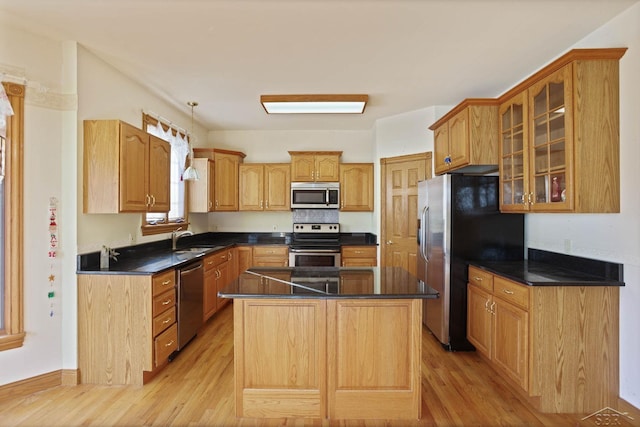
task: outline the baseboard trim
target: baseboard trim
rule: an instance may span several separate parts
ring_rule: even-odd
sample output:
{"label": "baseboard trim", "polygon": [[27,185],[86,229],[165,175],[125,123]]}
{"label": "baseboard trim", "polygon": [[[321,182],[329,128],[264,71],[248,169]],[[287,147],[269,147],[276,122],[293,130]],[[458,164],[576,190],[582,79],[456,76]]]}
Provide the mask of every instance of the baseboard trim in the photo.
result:
{"label": "baseboard trim", "polygon": [[640,409],[636,407],[622,398],[618,398],[618,411],[624,413],[633,418],[634,422],[639,424],[631,424],[634,425],[640,425]]}
{"label": "baseboard trim", "polygon": [[74,386],[80,383],[79,369],[63,369],[61,372],[61,386]]}
{"label": "baseboard trim", "polygon": [[29,395],[44,390],[62,385],[63,370],[59,370],[47,373],[8,384],[0,386],[0,401],[10,398],[21,397]]}

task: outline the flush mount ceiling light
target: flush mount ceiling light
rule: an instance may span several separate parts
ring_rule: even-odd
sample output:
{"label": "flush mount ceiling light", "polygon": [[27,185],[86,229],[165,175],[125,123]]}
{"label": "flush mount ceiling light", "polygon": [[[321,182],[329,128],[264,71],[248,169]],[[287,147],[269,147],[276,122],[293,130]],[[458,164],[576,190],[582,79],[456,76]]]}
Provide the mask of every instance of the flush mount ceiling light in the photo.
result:
{"label": "flush mount ceiling light", "polygon": [[362,94],[335,94],[315,95],[310,94],[306,95],[261,95],[260,100],[263,107],[268,114],[363,114],[368,99],[368,95]]}

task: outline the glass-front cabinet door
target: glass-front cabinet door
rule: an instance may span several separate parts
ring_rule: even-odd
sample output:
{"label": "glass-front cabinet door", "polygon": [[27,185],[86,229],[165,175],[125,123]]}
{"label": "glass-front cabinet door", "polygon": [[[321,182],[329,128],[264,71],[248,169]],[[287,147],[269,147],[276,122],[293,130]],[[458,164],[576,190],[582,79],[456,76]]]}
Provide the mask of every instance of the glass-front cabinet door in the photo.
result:
{"label": "glass-front cabinet door", "polygon": [[508,100],[499,107],[500,133],[500,162],[501,210],[507,212],[519,212],[529,210],[527,139],[528,132],[527,119],[527,92],[525,91]]}
{"label": "glass-front cabinet door", "polygon": [[553,74],[529,88],[530,126],[530,141],[529,146],[530,174],[529,191],[531,195],[530,204],[530,210],[559,211],[573,209],[572,150],[573,139],[572,130],[572,110],[571,63]]}

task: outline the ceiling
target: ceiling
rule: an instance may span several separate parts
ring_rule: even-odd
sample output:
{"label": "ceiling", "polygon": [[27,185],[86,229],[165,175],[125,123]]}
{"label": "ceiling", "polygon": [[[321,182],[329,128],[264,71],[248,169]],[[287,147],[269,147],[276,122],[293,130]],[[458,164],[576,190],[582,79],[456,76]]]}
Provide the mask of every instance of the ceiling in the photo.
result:
{"label": "ceiling", "polygon": [[[451,106],[468,97],[496,97],[537,70],[638,0],[54,0],[0,0],[0,13],[25,29],[62,40],[74,40],[179,108],[189,111],[187,101],[197,101],[196,121],[210,130],[318,130],[371,130],[377,119],[432,106]],[[369,103],[363,115],[266,115],[259,102],[260,94],[300,94],[360,93],[369,95]]]}

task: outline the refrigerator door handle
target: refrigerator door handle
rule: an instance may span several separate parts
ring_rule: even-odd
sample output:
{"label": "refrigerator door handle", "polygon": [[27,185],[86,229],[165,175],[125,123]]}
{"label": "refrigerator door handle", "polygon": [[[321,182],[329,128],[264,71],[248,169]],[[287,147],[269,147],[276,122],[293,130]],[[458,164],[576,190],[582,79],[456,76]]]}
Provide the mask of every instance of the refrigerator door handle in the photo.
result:
{"label": "refrigerator door handle", "polygon": [[421,258],[425,261],[428,261],[428,248],[427,246],[428,242],[427,237],[428,239],[428,213],[429,209],[426,205],[421,212],[421,226],[419,239],[420,241],[420,246],[419,246]]}

